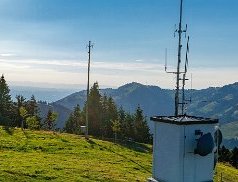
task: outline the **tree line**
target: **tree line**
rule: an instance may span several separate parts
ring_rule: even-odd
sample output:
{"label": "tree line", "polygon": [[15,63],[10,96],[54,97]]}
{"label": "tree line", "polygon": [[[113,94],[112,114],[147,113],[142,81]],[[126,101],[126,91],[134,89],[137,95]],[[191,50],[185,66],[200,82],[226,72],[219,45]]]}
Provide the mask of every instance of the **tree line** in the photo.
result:
{"label": "tree line", "polygon": [[230,164],[234,167],[238,169],[238,148],[236,147],[235,147],[231,150],[228,149],[224,146],[222,146],[219,150],[219,161],[221,162],[225,162]]}
{"label": "tree line", "polygon": [[86,107],[88,103],[88,119],[89,125],[88,130],[89,134],[94,136],[104,138],[127,139],[133,140],[139,142],[148,143],[152,141],[152,139],[147,122],[142,110],[139,105],[133,114],[126,112],[122,107],[118,108],[115,103],[112,97],[100,94],[99,87],[98,83],[96,81],[91,88],[89,94],[88,101],[86,101],[82,110],[79,105],[76,106],[66,122],[64,130],[69,133],[77,134],[81,133],[81,126],[85,125],[86,111]]}
{"label": "tree line", "polygon": [[17,95],[14,102],[13,100],[12,100],[9,87],[3,75],[2,75],[0,79],[0,125],[2,125],[8,127],[22,127],[20,128],[25,129],[27,128],[36,130],[41,129],[53,130],[57,116],[57,113],[53,112],[52,109],[49,109],[46,118],[41,118],[40,115],[37,102],[33,94],[29,100],[27,100],[21,95]]}
{"label": "tree line", "polygon": [[[146,119],[141,108],[138,105],[138,107],[133,114],[124,111],[122,107],[118,108],[115,103],[112,97],[102,96],[100,93],[98,83],[94,83],[90,90],[88,100],[86,101],[82,110],[79,105],[76,106],[66,122],[63,131],[75,134],[82,134],[81,126],[85,126],[86,121],[86,106],[88,103],[88,116],[89,126],[88,130],[90,135],[104,138],[127,139],[134,140],[134,141],[147,143],[152,141],[152,139]],[[34,96],[33,96],[28,100],[21,95],[17,95],[14,101],[12,100],[9,87],[3,75],[0,77],[0,124],[9,127],[20,127],[23,129],[27,128],[37,130],[41,129],[48,130],[55,130],[56,121],[57,117],[57,113],[50,108],[45,118],[40,118],[40,112],[38,108],[38,104]]]}

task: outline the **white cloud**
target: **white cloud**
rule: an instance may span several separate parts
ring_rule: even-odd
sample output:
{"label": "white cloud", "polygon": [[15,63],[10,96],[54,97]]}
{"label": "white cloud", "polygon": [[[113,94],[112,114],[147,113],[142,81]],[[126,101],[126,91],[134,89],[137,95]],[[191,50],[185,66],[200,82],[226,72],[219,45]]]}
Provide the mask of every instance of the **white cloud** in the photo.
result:
{"label": "white cloud", "polygon": [[[6,79],[12,82],[34,82],[38,83],[43,82],[61,84],[86,84],[87,78],[87,61],[71,61],[63,60],[65,61],[51,60],[12,60],[0,59],[0,73],[5,73]],[[104,62],[92,62],[91,73],[91,83],[98,81],[100,85],[109,85],[115,87],[134,81],[151,85],[157,85],[163,88],[175,88],[175,75],[164,73],[164,66],[159,64],[142,62],[112,62],[106,61]],[[208,68],[204,69],[200,68],[190,69],[193,74],[193,88],[205,88],[211,86],[220,86],[238,81],[237,68]],[[190,83],[188,82],[188,88],[190,88]]]}
{"label": "white cloud", "polygon": [[15,54],[7,53],[0,53],[0,57],[10,57],[15,56]]}
{"label": "white cloud", "polygon": [[140,59],[136,60],[134,61],[136,62],[143,62],[143,60],[138,60]]}

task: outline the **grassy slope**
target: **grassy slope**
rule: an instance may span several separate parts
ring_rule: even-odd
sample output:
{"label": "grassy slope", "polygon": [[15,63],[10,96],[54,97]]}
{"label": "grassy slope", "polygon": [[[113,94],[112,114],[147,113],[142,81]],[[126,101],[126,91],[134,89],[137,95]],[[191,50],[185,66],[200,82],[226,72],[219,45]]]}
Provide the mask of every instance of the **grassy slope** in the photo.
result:
{"label": "grassy slope", "polygon": [[[96,181],[146,181],[147,178],[151,176],[151,163],[152,157],[151,150],[151,146],[147,145],[133,144],[135,145],[124,145],[114,144],[110,142],[93,139],[89,141],[80,136],[40,131],[32,131],[26,130],[24,134],[20,129],[8,130],[3,130],[0,126],[0,181],[43,181],[47,180],[58,181],[81,181],[85,182]],[[221,171],[226,179],[230,179],[227,181],[235,181],[238,174],[238,170],[223,164],[219,164],[217,167],[217,175],[220,180]]]}
{"label": "grassy slope", "polygon": [[62,134],[38,131],[33,132],[26,129],[25,134],[19,129],[17,129],[6,131],[0,128],[0,181],[44,181],[48,179],[55,181],[130,181],[145,181],[147,177],[151,177],[151,147],[144,145],[135,145],[130,148],[104,141],[94,139],[87,141],[83,138],[79,136],[67,134]]}
{"label": "grassy slope", "polygon": [[221,182],[221,177],[223,182],[237,182],[238,180],[238,169],[236,169],[232,167],[228,164],[219,164],[216,169],[216,174],[214,178],[214,182]]}

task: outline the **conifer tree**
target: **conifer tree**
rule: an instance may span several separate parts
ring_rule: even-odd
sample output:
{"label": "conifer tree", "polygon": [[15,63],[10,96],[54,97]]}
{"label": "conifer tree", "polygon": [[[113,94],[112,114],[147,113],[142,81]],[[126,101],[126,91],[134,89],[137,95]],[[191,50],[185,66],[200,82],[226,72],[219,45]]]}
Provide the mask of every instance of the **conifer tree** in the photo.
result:
{"label": "conifer tree", "polygon": [[32,95],[30,101],[29,99],[26,103],[26,108],[28,112],[30,118],[31,117],[31,119],[29,119],[29,122],[31,123],[31,124],[29,124],[33,126],[30,128],[36,129],[40,128],[40,126],[42,118],[40,116],[38,108],[38,105],[34,95]]}
{"label": "conifer tree", "polygon": [[113,122],[117,120],[118,118],[117,108],[115,103],[112,98],[113,97],[108,97],[110,98],[106,99],[105,106],[106,104],[106,109],[105,114],[103,111],[103,115],[106,114],[106,118],[105,116],[103,122],[104,128],[104,132],[106,137],[111,137],[109,138],[113,137]]}
{"label": "conifer tree", "polygon": [[30,100],[27,101],[26,108],[30,116],[37,116],[39,111],[38,112],[38,107],[37,102],[34,95],[32,95]]}
{"label": "conifer tree", "polygon": [[230,149],[228,149],[224,146],[222,146],[219,152],[219,161],[224,162],[230,162],[230,158],[231,154],[229,150]]}
{"label": "conifer tree", "polygon": [[74,131],[74,123],[75,125],[74,121],[74,117],[72,112],[69,116],[69,117],[65,123],[65,125],[64,130],[68,133],[72,133],[73,135]]}
{"label": "conifer tree", "polygon": [[[7,119],[8,121],[11,117],[12,119],[11,114],[13,107],[12,101],[11,99],[10,90],[7,84],[3,75],[2,75],[0,79],[0,116],[3,118],[9,118]],[[7,124],[9,124],[8,122]]]}
{"label": "conifer tree", "polygon": [[119,131],[120,133],[121,127],[119,120],[113,120],[112,123],[112,130],[114,134],[114,140],[116,143],[117,139],[117,135]]}
{"label": "conifer tree", "polygon": [[237,147],[233,148],[233,150],[231,152],[230,163],[231,161],[232,166],[235,166],[233,167],[238,168],[238,148]]}
{"label": "conifer tree", "polygon": [[17,95],[16,98],[16,102],[14,102],[15,114],[15,126],[19,127],[23,127],[21,128],[25,127],[22,125],[23,123],[24,122],[20,112],[20,111],[23,106],[25,110],[26,106],[26,101],[25,101],[26,99],[21,95]]}
{"label": "conifer tree", "polygon": [[147,122],[143,114],[143,110],[142,110],[139,105],[137,109],[136,108],[135,119],[135,140],[139,142],[142,142],[147,143],[151,140],[151,136],[149,132],[149,128],[147,124]]}
{"label": "conifer tree", "polygon": [[102,110],[101,95],[99,92],[99,87],[97,81],[96,84],[95,82],[90,90],[88,101],[88,116],[89,126],[88,130],[90,135],[100,136],[101,134],[102,122],[101,117],[102,119]]}
{"label": "conifer tree", "polygon": [[81,112],[80,107],[78,104],[74,109],[74,110],[70,115],[67,121],[66,120],[65,128],[66,132],[76,134],[80,134],[80,129],[81,129],[80,127],[85,124],[82,119],[82,115]]}
{"label": "conifer tree", "polygon": [[134,116],[129,113],[126,113],[125,120],[125,127],[126,129],[124,134],[125,138],[131,139],[135,139],[135,133],[134,120]]}
{"label": "conifer tree", "polygon": [[107,128],[108,118],[109,118],[108,113],[109,115],[108,110],[108,99],[106,95],[105,94],[102,98],[101,102],[102,104],[102,114],[101,118],[102,122],[101,130],[102,132],[101,131],[102,138],[105,137],[107,137],[107,130],[106,132]]}
{"label": "conifer tree", "polygon": [[118,112],[118,120],[120,124],[121,128],[119,132],[118,133],[119,137],[123,139],[126,138],[127,124],[125,118],[126,118],[126,114],[122,107],[123,106],[121,106]]}
{"label": "conifer tree", "polygon": [[25,107],[21,106],[19,109],[19,112],[21,119],[20,118],[21,124],[21,128],[24,129],[26,125],[26,121],[25,123],[27,117],[29,116],[27,110],[26,111]]}
{"label": "conifer tree", "polygon": [[52,109],[49,109],[46,117],[44,121],[44,128],[48,130],[53,130],[55,126],[56,123],[55,122],[57,119],[58,115],[57,113],[52,111]]}

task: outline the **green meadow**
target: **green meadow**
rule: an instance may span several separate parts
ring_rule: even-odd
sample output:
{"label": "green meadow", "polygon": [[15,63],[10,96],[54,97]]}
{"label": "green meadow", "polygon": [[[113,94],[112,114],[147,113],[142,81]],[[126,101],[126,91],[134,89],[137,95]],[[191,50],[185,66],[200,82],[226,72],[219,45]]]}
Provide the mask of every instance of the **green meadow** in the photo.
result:
{"label": "green meadow", "polygon": [[87,182],[96,181],[144,181],[151,176],[152,161],[151,150],[151,146],[142,144],[133,144],[126,143],[116,144],[111,142],[94,139],[87,140],[82,136],[60,133],[41,131],[35,131],[25,130],[24,132],[20,129],[6,129],[0,128],[0,181],[44,181],[48,180],[57,181],[83,181]]}
{"label": "green meadow", "polygon": [[[115,143],[92,138],[88,141],[82,136],[54,132],[25,130],[24,133],[21,129],[11,128],[4,128],[0,127],[0,181],[44,181],[48,180],[53,181],[80,181],[84,182],[101,181],[111,181],[115,182],[124,181],[146,181],[147,178],[151,176],[152,162],[152,148],[150,145],[135,143]],[[221,172],[223,176],[235,181],[238,174],[238,170],[224,164],[219,164],[217,167],[217,176],[215,176],[215,181],[219,181]]]}

